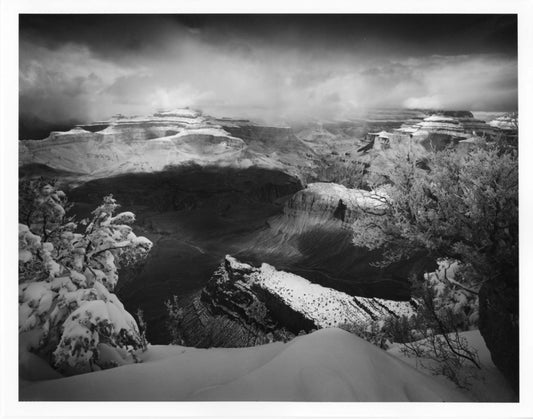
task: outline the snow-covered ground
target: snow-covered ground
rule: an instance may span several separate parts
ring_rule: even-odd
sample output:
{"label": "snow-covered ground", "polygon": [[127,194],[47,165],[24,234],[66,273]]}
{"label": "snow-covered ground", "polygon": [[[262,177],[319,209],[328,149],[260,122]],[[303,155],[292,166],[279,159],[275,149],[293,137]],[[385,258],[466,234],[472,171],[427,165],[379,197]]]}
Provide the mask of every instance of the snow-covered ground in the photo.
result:
{"label": "snow-covered ground", "polygon": [[[465,365],[463,372],[469,375],[470,388],[461,391],[473,401],[496,402],[509,402],[516,401],[516,395],[507,383],[503,375],[496,367],[491,359],[490,353],[478,329],[460,333],[461,337],[465,338],[469,347],[475,349],[479,358],[481,369],[480,371],[472,365]],[[412,357],[408,357],[401,353],[401,344],[395,344],[387,351],[423,372],[428,372],[428,368],[432,368],[433,362],[425,359],[417,359]],[[448,379],[443,376],[435,376],[435,378],[444,383],[451,383]]]}
{"label": "snow-covered ground", "polygon": [[127,365],[112,369],[64,378],[35,382],[21,381],[20,400],[116,400],[147,401],[151,400],[168,401],[176,400],[291,401],[466,401],[472,400],[469,396],[460,392],[450,383],[420,372],[400,359],[345,331],[333,328],[320,330],[308,335],[299,337],[288,343],[274,343],[258,347],[230,349],[225,348],[207,349],[188,348],[179,346],[152,346],[142,355],[143,363]]}
{"label": "snow-covered ground", "polygon": [[[415,401],[513,401],[513,393],[492,363],[479,332],[467,332],[463,335],[478,349],[483,368],[471,391],[458,390],[453,383],[442,377],[437,377],[414,367],[414,360],[403,359],[396,348],[386,352],[352,334],[336,328],[328,328],[297,338],[288,343],[279,342],[250,348],[225,348],[203,349],[158,345],[152,346],[141,356],[144,362],[65,378],[49,379],[54,375],[47,375],[46,367],[35,365],[47,379],[40,381],[21,380],[20,400],[45,400],[186,401],[372,401],[377,402],[394,401],[398,402]],[[33,364],[39,364],[33,357]]]}

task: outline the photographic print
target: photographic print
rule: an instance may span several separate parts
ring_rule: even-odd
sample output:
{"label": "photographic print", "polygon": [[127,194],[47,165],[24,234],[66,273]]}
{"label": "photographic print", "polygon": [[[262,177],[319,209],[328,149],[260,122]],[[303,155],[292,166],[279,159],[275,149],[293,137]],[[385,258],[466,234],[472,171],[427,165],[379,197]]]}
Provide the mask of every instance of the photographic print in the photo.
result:
{"label": "photographic print", "polygon": [[21,14],[19,18],[18,154],[18,394],[21,401],[514,402],[519,402],[518,129],[518,14]]}

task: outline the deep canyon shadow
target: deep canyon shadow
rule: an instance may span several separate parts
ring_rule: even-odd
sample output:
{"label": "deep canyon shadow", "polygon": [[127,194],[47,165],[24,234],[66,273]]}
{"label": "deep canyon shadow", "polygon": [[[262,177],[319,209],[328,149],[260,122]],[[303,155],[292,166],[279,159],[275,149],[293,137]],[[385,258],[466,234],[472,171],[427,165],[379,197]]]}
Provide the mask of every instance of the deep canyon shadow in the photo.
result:
{"label": "deep canyon shadow", "polygon": [[120,284],[116,291],[126,308],[133,313],[141,307],[148,323],[148,338],[153,343],[167,343],[167,334],[164,323],[166,312],[164,302],[174,295],[182,295],[196,291],[204,286],[226,254],[235,253],[248,246],[248,242],[254,233],[264,228],[269,217],[281,213],[285,199],[302,188],[299,180],[280,171],[256,168],[240,169],[190,165],[153,173],[128,174],[90,181],[68,192],[69,197],[75,204],[73,211],[78,217],[88,216],[105,195],[112,194],[122,206],[122,210],[133,211],[137,218],[134,228],[136,234],[146,236],[155,243],[149,257],[141,267],[122,269]]}
{"label": "deep canyon shadow", "polygon": [[[116,292],[128,311],[135,313],[140,307],[148,324],[148,338],[153,344],[168,343],[168,335],[165,325],[166,314],[165,301],[176,295],[186,295],[197,291],[203,287],[227,254],[234,255],[243,261],[258,265],[264,261],[277,268],[298,274],[312,281],[356,295],[401,299],[408,299],[409,291],[404,276],[398,274],[398,278],[369,266],[375,255],[352,246],[350,230],[338,228],[338,222],[327,223],[304,231],[293,232],[290,227],[295,221],[283,214],[283,206],[288,198],[303,187],[298,179],[280,171],[257,168],[239,169],[190,165],[154,173],[127,174],[88,182],[69,191],[68,196],[75,204],[73,211],[77,216],[88,216],[105,195],[112,194],[126,211],[133,211],[137,217],[134,227],[136,234],[147,237],[155,243],[150,255],[143,265],[121,270],[119,285]],[[277,230],[272,227],[272,223],[279,223]]]}

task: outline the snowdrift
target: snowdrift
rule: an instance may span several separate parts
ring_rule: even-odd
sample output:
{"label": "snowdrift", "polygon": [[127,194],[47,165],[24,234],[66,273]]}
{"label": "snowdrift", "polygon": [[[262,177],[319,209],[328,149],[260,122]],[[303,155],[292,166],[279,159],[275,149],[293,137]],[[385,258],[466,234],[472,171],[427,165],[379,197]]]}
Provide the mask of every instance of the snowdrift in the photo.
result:
{"label": "snowdrift", "polygon": [[298,401],[365,401],[370,402],[443,401],[454,402],[471,401],[468,397],[454,389],[452,385],[420,372],[396,357],[345,331],[332,328],[299,337],[288,343],[275,343],[250,348],[224,349],[199,349],[176,346],[151,346],[143,355],[143,363],[127,365],[113,369],[64,378],[33,382],[21,381],[20,400],[93,401]]}

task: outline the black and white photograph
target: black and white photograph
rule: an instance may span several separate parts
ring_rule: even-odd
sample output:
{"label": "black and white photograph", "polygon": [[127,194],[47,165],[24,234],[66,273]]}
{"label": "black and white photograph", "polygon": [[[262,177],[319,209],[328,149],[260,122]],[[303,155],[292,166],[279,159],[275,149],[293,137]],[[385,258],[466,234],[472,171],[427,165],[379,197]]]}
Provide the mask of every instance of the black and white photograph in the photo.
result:
{"label": "black and white photograph", "polygon": [[40,402],[347,402],[355,409],[367,402],[383,404],[433,402],[436,412],[443,406],[502,404],[512,407],[526,401],[524,364],[528,355],[524,331],[524,263],[522,224],[519,243],[519,151],[522,158],[522,97],[528,94],[519,80],[522,47],[529,41],[519,37],[519,26],[530,24],[516,12],[443,13],[293,12],[166,12],[41,11],[37,7],[16,13],[17,39],[10,65],[16,67],[16,103],[10,112],[15,138],[1,138],[15,150],[9,158],[17,173],[9,179],[16,196],[2,204],[14,208],[2,221],[17,230],[2,281],[11,283],[7,297],[19,310],[2,318],[18,335],[10,343],[17,358],[9,360],[19,380],[7,381],[21,406],[35,406]]}

